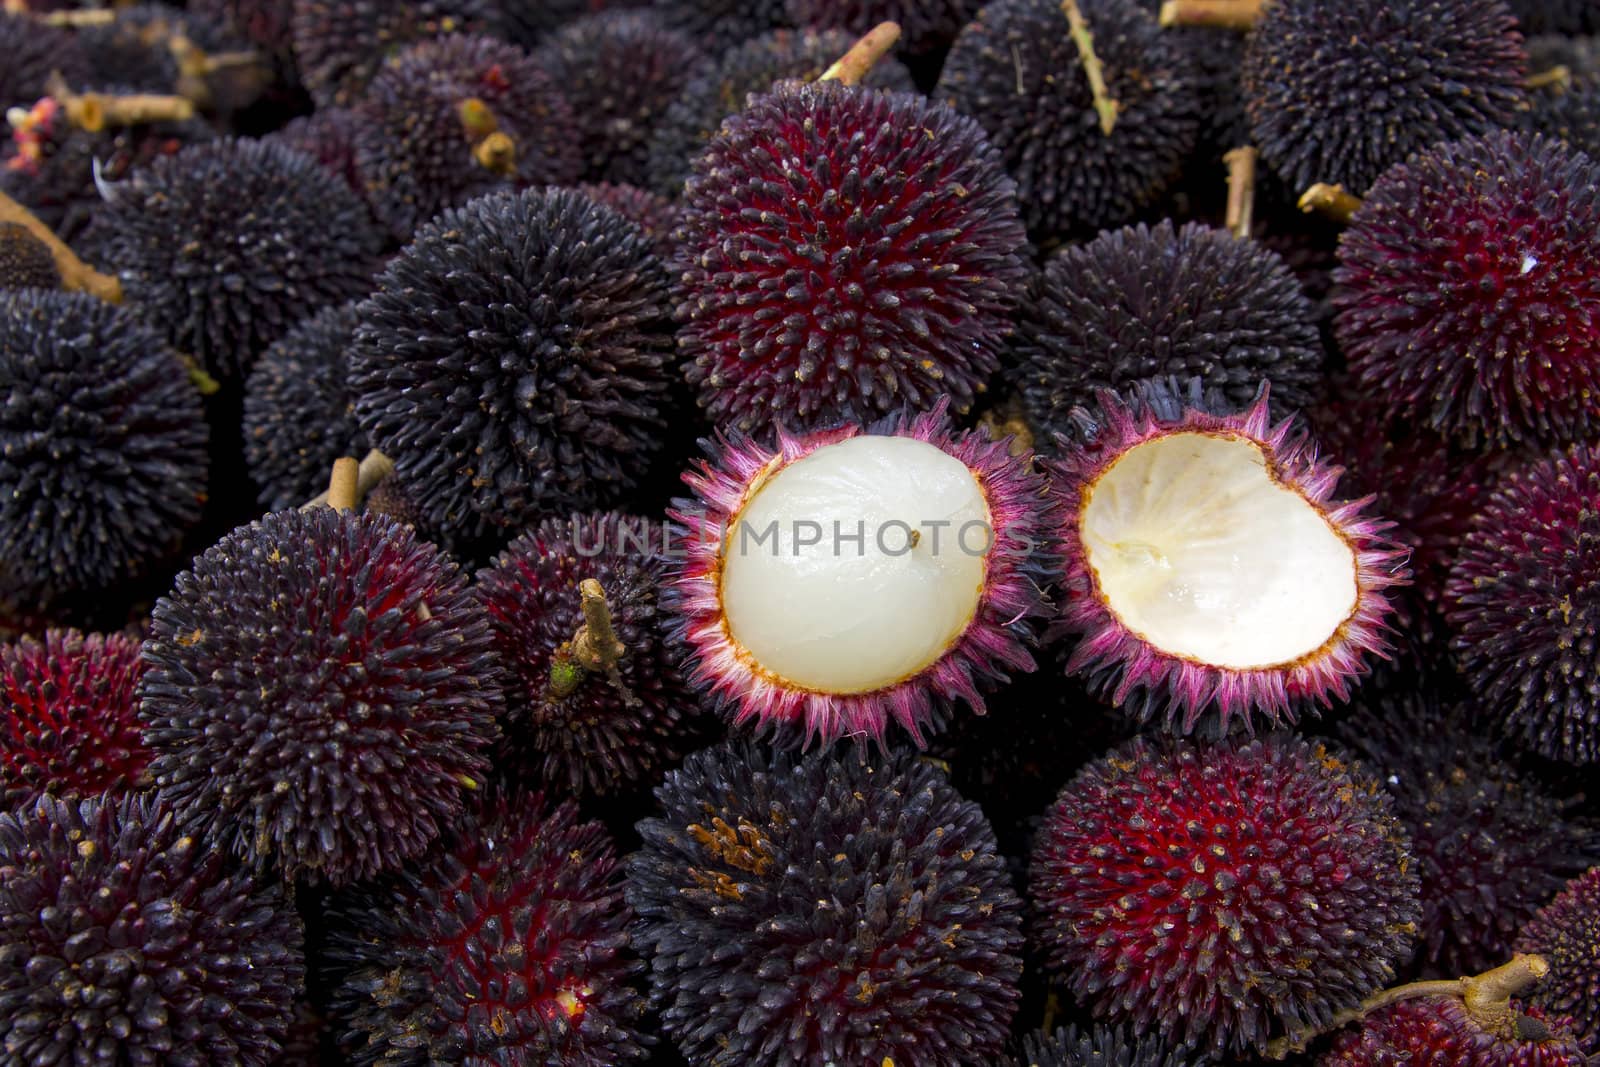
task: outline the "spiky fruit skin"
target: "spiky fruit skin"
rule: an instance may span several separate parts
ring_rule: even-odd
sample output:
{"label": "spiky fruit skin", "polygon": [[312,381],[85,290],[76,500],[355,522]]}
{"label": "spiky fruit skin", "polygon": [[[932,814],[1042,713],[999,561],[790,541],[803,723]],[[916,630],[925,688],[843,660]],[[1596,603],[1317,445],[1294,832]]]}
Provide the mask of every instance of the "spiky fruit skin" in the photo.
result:
{"label": "spiky fruit skin", "polygon": [[1595,596],[1600,595],[1600,455],[1594,446],[1582,444],[1504,476],[1471,526],[1445,588],[1446,620],[1452,631],[1451,646],[1462,672],[1491,713],[1530,747],[1551,758],[1573,763],[1600,762],[1600,683],[1590,668],[1597,624]]}
{"label": "spiky fruit skin", "polygon": [[60,289],[61,278],[50,249],[20,223],[0,223],[0,289],[38,288],[45,289]]}
{"label": "spiky fruit skin", "polygon": [[1441,707],[1428,691],[1409,686],[1358,692],[1354,706],[1339,713],[1333,731],[1384,782],[1409,833],[1423,895],[1417,954],[1426,974],[1447,978],[1480,973],[1509,960],[1518,931],[1570,879],[1600,860],[1600,828],[1538,777],[1520,772],[1500,755],[1495,744],[1476,730],[1466,710]]}
{"label": "spiky fruit skin", "polygon": [[550,37],[533,55],[533,62],[547,71],[571,104],[574,125],[570,133],[581,157],[580,179],[647,186],[650,182],[648,147],[655,126],[703,60],[695,40],[654,11],[608,11],[575,20]]}
{"label": "spiky fruit skin", "polygon": [[975,119],[985,129],[1017,183],[1019,201],[1028,230],[1040,238],[1092,233],[1125,223],[1164,192],[1196,145],[1202,110],[1200,75],[1187,48],[1159,27],[1149,5],[1135,0],[1083,0],[1079,4],[1105,71],[1108,92],[1119,104],[1118,119],[1109,137],[1101,128],[1079,54],[1057,0],[998,0],[985,6],[953,44],[934,95]]}
{"label": "spiky fruit skin", "polygon": [[677,258],[679,342],[689,380],[716,426],[751,432],[776,421],[795,427],[846,418],[869,420],[907,406],[926,411],[943,397],[964,411],[993,372],[1027,273],[1022,257],[1026,236],[1016,208],[1013,184],[976,122],[918,96],[894,92],[860,92],[838,84],[785,82],[731,117],[697,160],[685,188]]}
{"label": "spiky fruit skin", "polygon": [[814,29],[841,28],[857,36],[863,35],[883,21],[894,21],[902,27],[901,48],[910,53],[930,53],[948,45],[962,28],[976,16],[983,5],[981,0],[786,0],[789,20],[796,26]]}
{"label": "spiky fruit skin", "polygon": [[639,918],[635,938],[651,960],[652,999],[666,1031],[691,1063],[753,1067],[797,1063],[957,1065],[997,1061],[1016,1005],[1021,962],[1021,908],[983,812],[954,791],[938,770],[906,753],[886,758],[870,757],[863,746],[799,758],[725,744],[694,754],[655,791],[662,813],[638,824],[644,845],[627,860],[627,896]]}
{"label": "spiky fruit skin", "polygon": [[[1328,1051],[1317,1061],[1318,1067],[1416,1067],[1420,1064],[1447,1064],[1451,1067],[1586,1067],[1588,1060],[1570,1034],[1555,1029],[1547,1038],[1531,1040],[1500,1036],[1483,1028],[1468,1012],[1462,1000],[1451,997],[1434,997],[1402,1001],[1368,1016],[1359,1028],[1341,1033]],[[1537,1020],[1538,1029],[1553,1030],[1544,1020]]]}
{"label": "spiky fruit skin", "polygon": [[18,106],[28,108],[46,94],[46,83],[53,71],[60,71],[69,85],[75,88],[83,84],[90,69],[78,43],[70,32],[41,24],[25,15],[12,13],[8,10],[0,13],[0,54],[6,55],[6,62],[0,70],[0,110]]}
{"label": "spiky fruit skin", "polygon": [[[572,136],[574,114],[558,85],[546,71],[516,46],[483,36],[458,34],[416,45],[389,62],[373,80],[363,99],[355,140],[356,165],[367,201],[395,239],[407,241],[418,226],[450,207],[509,184],[564,184],[577,178],[582,163]],[[486,107],[494,132],[510,137],[515,147],[511,172],[502,174],[479,163],[473,151],[485,133],[471,133],[463,122],[463,107]]]}
{"label": "spiky fruit skin", "polygon": [[652,0],[502,0],[500,13],[506,38],[526,49],[532,50],[565,25],[582,17],[604,11],[656,7]]}
{"label": "spiky fruit skin", "polygon": [[266,349],[245,382],[243,417],[244,453],[251,479],[258,487],[258,500],[267,511],[299,506],[327,488],[332,462],[342,456],[361,457],[368,451],[365,437],[355,420],[347,383],[347,352],[354,339],[358,319],[354,302],[323,309],[300,323]]}
{"label": "spiky fruit skin", "polygon": [[1377,782],[1303,740],[1277,734],[1240,744],[1136,739],[1079,772],[1046,815],[1030,869],[1030,888],[1048,961],[1098,1013],[1196,1048],[1228,1056],[1259,1048],[1277,1034],[1314,1030],[1390,981],[1421,912],[1407,834]]}
{"label": "spiky fruit skin", "polygon": [[[566,792],[603,792],[646,780],[677,758],[687,732],[682,714],[696,704],[661,633],[658,592],[665,570],[663,527],[643,519],[612,512],[547,520],[518,538],[475,578],[477,592],[492,620],[496,651],[507,668],[508,742],[523,755],[512,763],[532,766],[543,780]],[[617,668],[620,687],[602,673],[588,673],[568,695],[552,692],[552,669],[572,669],[574,661],[559,651],[586,623],[578,584],[591,577],[602,585],[618,639],[627,651]]]}
{"label": "spiky fruit skin", "polygon": [[[1046,463],[1053,493],[1065,502],[1066,515],[1061,536],[1066,559],[1061,610],[1051,635],[1074,641],[1066,672],[1083,675],[1093,692],[1143,724],[1163,719],[1168,729],[1184,735],[1203,731],[1223,736],[1237,724],[1274,726],[1294,722],[1304,708],[1348,699],[1351,683],[1367,671],[1371,660],[1387,656],[1391,646],[1388,632],[1395,588],[1409,581],[1405,550],[1388,539],[1389,524],[1367,514],[1367,500],[1340,502],[1335,495],[1341,469],[1322,461],[1315,444],[1294,416],[1272,423],[1265,388],[1242,414],[1218,414],[1198,397],[1177,395],[1166,383],[1140,382],[1124,396],[1102,390],[1094,408],[1077,411],[1078,440],[1063,442],[1059,458]],[[1106,601],[1084,545],[1080,524],[1087,493],[1110,466],[1133,448],[1171,433],[1219,434],[1256,443],[1277,480],[1318,510],[1355,552],[1356,606],[1323,646],[1290,663],[1260,668],[1231,669],[1164,652],[1124,625]]]}
{"label": "spiky fruit skin", "polygon": [[166,805],[146,794],[65,801],[48,795],[17,811],[0,814],[0,1044],[10,1062],[41,1067],[200,1065],[264,1067],[276,1061],[304,975],[300,922],[279,888],[258,884],[182,829]]}
{"label": "spiky fruit skin", "polygon": [[697,42],[707,55],[720,56],[758,36],[791,26],[786,9],[786,0],[658,0],[655,5],[667,23]]}
{"label": "spiky fruit skin", "polygon": [[576,189],[597,203],[613,210],[638,226],[651,241],[663,263],[669,260],[675,248],[673,237],[679,218],[679,208],[674,202],[639,187],[624,184],[604,183],[580,183]]}
{"label": "spiky fruit skin", "polygon": [[1561,89],[1542,92],[1533,96],[1531,109],[1526,118],[1527,128],[1565,143],[1571,149],[1585,153],[1592,159],[1600,155],[1600,83],[1589,77],[1576,79],[1572,85]]}
{"label": "spiky fruit skin", "polygon": [[1252,33],[1241,73],[1254,136],[1264,162],[1298,192],[1317,182],[1338,183],[1359,197],[1387,169],[1427,146],[1515,125],[1526,100],[1522,85],[1527,60],[1513,18],[1501,0],[1359,0],[1332,6],[1317,0],[1284,0],[1267,11]]}
{"label": "spiky fruit skin", "polygon": [[1578,440],[1593,429],[1600,406],[1600,361],[1592,354],[1600,337],[1600,192],[1590,179],[1590,158],[1546,137],[1501,132],[1433,148],[1396,167],[1374,185],[1340,245],[1335,284],[1336,332],[1357,383],[1393,416],[1415,420],[1470,444]]}
{"label": "spiky fruit skin", "polygon": [[292,0],[291,34],[294,54],[305,86],[319,106],[354,104],[381,68],[385,58],[414,43],[454,33],[494,32],[499,26],[498,4],[490,0],[409,0],[403,4],[383,0]]}
{"label": "spiky fruit skin", "polygon": [[350,189],[303,154],[271,142],[223,139],[159,158],[124,182],[96,216],[94,227],[106,262],[115,266],[128,300],[182,351],[201,359],[214,374],[235,380],[245,374],[257,355],[308,313],[364,294],[370,288],[378,242],[369,214]]}
{"label": "spiky fruit skin", "polygon": [[93,88],[123,92],[178,93],[181,69],[168,43],[179,35],[208,55],[247,49],[247,44],[230,36],[222,22],[163,3],[137,3],[122,6],[110,23],[79,28],[74,38],[84,53],[91,74],[87,86],[69,85],[77,91]]}
{"label": "spiky fruit skin", "polygon": [[18,809],[47,791],[58,797],[126,792],[141,781],[150,756],[140,736],[135,688],[140,672],[139,643],[122,634],[87,635],[71,630],[49,630],[42,642],[24,636],[18,643],[0,645],[0,808]]}
{"label": "spiky fruit skin", "polygon": [[1592,1056],[1600,1053],[1600,867],[1596,867],[1575,878],[1527,923],[1517,938],[1516,951],[1541,955],[1550,966],[1550,974],[1528,993],[1530,1002],[1548,1013],[1573,1019],[1573,1030],[1584,1050]]}
{"label": "spiky fruit skin", "polygon": [[1325,458],[1346,468],[1340,485],[1350,497],[1373,496],[1375,510],[1395,523],[1393,539],[1409,548],[1414,581],[1409,606],[1402,602],[1398,610],[1412,617],[1400,628],[1425,641],[1430,656],[1443,649],[1441,605],[1445,582],[1472,519],[1484,503],[1501,471],[1522,461],[1516,453],[1484,453],[1472,451],[1426,427],[1389,421],[1381,404],[1349,388],[1345,380],[1335,379],[1328,390],[1336,398],[1305,410]]}
{"label": "spiky fruit skin", "polygon": [[1021,1060],[1013,1060],[1014,1067],[1191,1067],[1192,1061],[1177,1052],[1169,1052],[1161,1042],[1148,1038],[1132,1037],[1123,1029],[1096,1025],[1091,1028],[1083,1028],[1073,1025],[1048,1033],[1042,1030],[1030,1033],[1023,1039]]}
{"label": "spiky fruit skin", "polygon": [[1509,0],[1510,10],[1516,18],[1520,29],[1526,35],[1549,34],[1580,35],[1600,32],[1600,12],[1587,0]]}
{"label": "spiky fruit skin", "polygon": [[231,28],[254,46],[281,61],[291,58],[293,46],[292,23],[295,0],[189,0],[186,10]]}
{"label": "spiky fruit skin", "polygon": [[455,823],[447,846],[422,863],[337,901],[329,917],[328,965],[337,978],[331,1000],[340,1024],[342,1048],[352,1064],[418,1067],[432,1063],[460,1063],[496,1067],[541,1064],[599,1067],[640,1060],[645,1053],[639,1029],[646,1001],[631,982],[643,967],[628,953],[631,913],[625,902],[613,845],[598,822],[581,822],[571,801],[548,811],[539,796],[499,796],[480,811]]}
{"label": "spiky fruit skin", "polygon": [[578,192],[555,189],[493,194],[448,211],[424,227],[379,277],[377,291],[363,303],[350,365],[358,421],[373,443],[396,461],[396,471],[435,526],[457,529],[479,516],[499,525],[518,525],[540,512],[614,504],[639,476],[641,463],[657,449],[672,341],[668,278],[648,239],[636,226]]}
{"label": "spiky fruit skin", "polygon": [[359,195],[362,191],[362,181],[357,165],[356,137],[365,118],[352,108],[329,106],[318,109],[310,115],[295,118],[266,138],[309,156],[330,173],[337,177]]}
{"label": "spiky fruit skin", "polygon": [[0,422],[0,567],[7,585],[46,600],[86,590],[111,588],[167,557],[199,516],[207,487],[207,432],[201,401],[178,359],[160,338],[129,312],[84,294],[36,290],[2,290],[0,296]]}
{"label": "spiky fruit skin", "polygon": [[[1054,532],[1061,519],[1045,494],[1043,478],[1033,467],[1031,454],[1010,455],[1007,442],[995,443],[981,432],[953,432],[942,404],[932,413],[886,419],[866,429],[855,423],[797,436],[780,429],[774,446],[737,435],[720,438],[707,460],[682,476],[695,497],[677,500],[668,515],[682,527],[683,545],[666,597],[676,640],[689,651],[686,667],[691,684],[738,725],[753,723],[760,731],[796,726],[807,742],[818,738],[826,745],[845,735],[882,739],[891,722],[908,732],[919,747],[925,744],[924,729],[939,722],[959,700],[984,714],[984,694],[1008,680],[1008,672],[1031,672],[1037,667],[1030,650],[1049,607],[1042,593],[1060,568]],[[992,542],[985,570],[985,585],[972,621],[941,657],[919,673],[883,689],[847,695],[787,686],[781,678],[750,668],[749,655],[733,638],[721,602],[722,547],[754,485],[818,450],[865,433],[899,436],[929,443],[965,464],[982,487],[989,510]]]}
{"label": "spiky fruit skin", "polygon": [[[692,163],[728,116],[742,109],[751,94],[765,92],[782,80],[814,81],[851,48],[856,38],[845,30],[800,31],[779,29],[749,39],[721,52],[714,69],[693,78],[663,114],[652,135],[649,152],[652,189],[674,198],[681,194]],[[869,70],[860,84],[874,88],[914,91],[914,83],[904,65],[891,57],[884,57]]]}
{"label": "spiky fruit skin", "polygon": [[1309,406],[1321,391],[1323,355],[1312,306],[1282,258],[1263,247],[1198,223],[1176,228],[1165,221],[1153,228],[1142,225],[1102,234],[1091,243],[1065,248],[1050,259],[1021,311],[1011,348],[1014,376],[1037,440],[1049,445],[1055,432],[1069,432],[1070,412],[1102,389],[1125,389],[1142,379],[1171,375],[1183,380],[1198,376],[1239,409],[1250,406],[1263,380],[1270,380],[1274,400],[1292,409]]}
{"label": "spiky fruit skin", "polygon": [[229,534],[197,559],[155,607],[139,690],[146,742],[156,754],[150,772],[181,818],[260,866],[271,865],[283,876],[340,885],[391,869],[421,854],[463,807],[462,790],[483,783],[504,699],[487,618],[453,561],[389,519],[319,509],[274,512]]}

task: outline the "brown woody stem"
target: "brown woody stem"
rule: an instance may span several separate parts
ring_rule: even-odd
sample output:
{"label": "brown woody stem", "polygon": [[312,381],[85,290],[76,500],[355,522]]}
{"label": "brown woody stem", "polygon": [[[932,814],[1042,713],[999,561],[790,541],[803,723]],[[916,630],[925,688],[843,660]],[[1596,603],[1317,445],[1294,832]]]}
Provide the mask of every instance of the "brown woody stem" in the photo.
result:
{"label": "brown woody stem", "polygon": [[1083,69],[1090,86],[1094,106],[1099,116],[1100,126],[1104,135],[1109,136],[1113,131],[1119,111],[1119,103],[1111,97],[1105,80],[1103,67],[1094,49],[1092,35],[1076,0],[1061,0],[1060,6],[1069,23],[1069,31],[1078,51]]}
{"label": "brown woody stem", "polygon": [[1537,90],[1554,87],[1564,91],[1572,85],[1572,71],[1565,65],[1556,65],[1546,70],[1527,76],[1524,83],[1525,87],[1530,90]]}
{"label": "brown woody stem", "polygon": [[[371,449],[357,466],[357,474],[355,491],[357,504],[363,499],[394,470],[393,461],[378,449]],[[307,510],[330,503],[330,492],[324,492],[301,506],[301,510]]]}
{"label": "brown woody stem", "polygon": [[359,478],[359,463],[352,457],[341,457],[333,462],[328,493],[328,505],[338,511],[353,511],[359,502],[358,482]]}
{"label": "brown woody stem", "polygon": [[47,93],[58,102],[72,125],[88,132],[98,132],[109,126],[129,126],[164,121],[185,121],[195,115],[195,104],[186,97],[173,95],[141,94],[120,95],[93,92],[81,94],[74,92],[58,74],[52,74],[47,83]]}
{"label": "brown woody stem", "polygon": [[1424,997],[1457,997],[1463,1000],[1468,1012],[1482,1029],[1503,1038],[1509,1038],[1515,1034],[1516,1013],[1510,1000],[1547,975],[1550,967],[1542,956],[1518,954],[1507,963],[1479,975],[1449,980],[1420,981],[1385,990],[1366,998],[1355,1008],[1339,1013],[1320,1029],[1276,1039],[1267,1045],[1266,1054],[1273,1059],[1284,1059],[1292,1052],[1302,1051],[1317,1037],[1359,1020],[1372,1013],[1402,1001]]}
{"label": "brown woody stem", "polygon": [[846,53],[819,77],[819,81],[836,80],[847,86],[858,86],[873,66],[897,44],[901,35],[901,27],[897,22],[886,21],[880,23],[856,42]]}
{"label": "brown woody stem", "polygon": [[120,282],[116,277],[99,272],[84,262],[29,210],[4,193],[0,191],[0,222],[13,222],[21,225],[46,246],[54,257],[63,288],[69,291],[81,291],[111,303],[122,303],[123,294]]}
{"label": "brown woody stem", "polygon": [[1260,19],[1266,5],[1266,0],[1165,0],[1159,12],[1159,23],[1164,27],[1197,26],[1244,31],[1251,30]]}
{"label": "brown woody stem", "polygon": [[581,606],[585,621],[578,629],[571,640],[558,649],[552,661],[549,695],[553,699],[562,699],[574,693],[588,673],[603,672],[629,703],[637,702],[621,680],[619,665],[628,651],[617,636],[604,589],[597,580],[590,578],[580,581],[579,588]]}
{"label": "brown woody stem", "polygon": [[1316,183],[1307,189],[1299,198],[1298,205],[1304,213],[1318,212],[1337,222],[1348,223],[1353,215],[1362,205],[1361,199],[1347,192],[1340,184]]}
{"label": "brown woody stem", "polygon": [[1252,231],[1258,149],[1246,146],[1230,150],[1224,156],[1228,177],[1228,192],[1225,221],[1227,227],[1234,236],[1241,239],[1250,237]]}

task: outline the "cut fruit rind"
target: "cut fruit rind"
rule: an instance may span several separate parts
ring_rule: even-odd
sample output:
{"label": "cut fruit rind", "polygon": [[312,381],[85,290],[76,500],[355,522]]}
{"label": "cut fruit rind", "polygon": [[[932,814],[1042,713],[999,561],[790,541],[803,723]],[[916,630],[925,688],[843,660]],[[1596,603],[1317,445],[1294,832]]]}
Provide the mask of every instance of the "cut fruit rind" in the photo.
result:
{"label": "cut fruit rind", "polygon": [[[1033,671],[1035,630],[1051,610],[1044,592],[1060,568],[1054,532],[1063,524],[1029,455],[1010,456],[1007,442],[950,430],[943,403],[930,414],[896,416],[867,428],[854,424],[797,436],[779,429],[775,447],[730,434],[711,447],[713,458],[683,476],[695,497],[677,501],[670,517],[680,525],[679,568],[666,596],[680,638],[688,649],[690,678],[739,724],[798,726],[808,742],[852,735],[881,740],[891,720],[924,745],[924,730],[959,698],[983,713],[983,693],[1015,671]],[[781,554],[740,550],[740,519],[750,519],[759,538],[777,518]],[[793,557],[792,522],[804,518],[822,522],[825,542],[803,558]],[[857,514],[866,525],[867,560],[857,556],[854,544],[833,540],[832,519]],[[941,520],[957,515],[937,558],[931,552],[925,520]],[[975,535],[962,547],[956,530],[966,521],[984,524],[986,552]],[[818,456],[821,449],[878,436],[898,443],[853,444]],[[979,585],[975,597],[961,595],[963,583]],[[896,519],[919,535],[914,547]]]}
{"label": "cut fruit rind", "polygon": [[1085,442],[1049,466],[1054,492],[1064,501],[1065,601],[1054,631],[1078,637],[1066,669],[1085,675],[1099,694],[1143,721],[1163,716],[1179,733],[1192,734],[1211,710],[1222,733],[1238,718],[1250,729],[1257,714],[1273,725],[1294,721],[1302,705],[1347,698],[1351,679],[1365,673],[1368,656],[1388,654],[1389,588],[1408,582],[1407,551],[1386,538],[1391,525],[1365,514],[1371,498],[1341,503],[1332,499],[1342,468],[1319,461],[1314,445],[1291,418],[1271,424],[1266,385],[1248,410],[1238,415],[1213,415],[1195,394],[1175,413],[1163,386],[1148,385],[1129,401],[1101,391],[1098,412],[1084,414]]}

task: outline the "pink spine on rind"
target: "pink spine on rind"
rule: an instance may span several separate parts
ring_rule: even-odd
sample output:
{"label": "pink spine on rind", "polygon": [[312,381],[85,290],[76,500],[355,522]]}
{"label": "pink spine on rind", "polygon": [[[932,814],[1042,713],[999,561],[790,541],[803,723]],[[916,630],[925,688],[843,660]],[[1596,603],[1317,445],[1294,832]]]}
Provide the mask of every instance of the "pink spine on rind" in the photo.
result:
{"label": "pink spine on rind", "polygon": [[[1041,475],[1034,471],[1031,455],[1011,456],[1006,441],[992,442],[976,433],[951,433],[943,401],[931,412],[891,419],[868,430],[853,424],[799,436],[778,429],[776,447],[763,446],[737,433],[719,438],[715,463],[702,462],[683,477],[695,499],[680,502],[668,515],[682,527],[679,564],[669,599],[692,657],[691,682],[708,688],[716,703],[732,713],[735,723],[802,724],[808,741],[830,742],[844,735],[881,739],[890,720],[904,728],[919,746],[925,744],[923,729],[937,711],[959,699],[983,714],[983,692],[1012,671],[1032,672],[1035,624],[1050,614],[1045,589],[1061,568],[1055,531],[1062,524]],[[926,670],[885,688],[865,693],[833,694],[792,687],[754,668],[730,635],[720,601],[720,574],[725,538],[754,488],[779,470],[821,448],[867,432],[906,437],[930,443],[965,464],[981,484],[989,508],[993,534],[983,593],[972,621],[953,645]]]}
{"label": "pink spine on rind", "polygon": [[[1272,425],[1265,386],[1251,407],[1239,416],[1217,416],[1186,406],[1181,420],[1165,423],[1146,410],[1134,410],[1109,391],[1098,394],[1102,429],[1087,446],[1072,451],[1049,468],[1055,492],[1063,498],[1065,519],[1061,538],[1066,557],[1063,608],[1054,631],[1079,637],[1066,670],[1093,675],[1120,667],[1120,673],[1105,695],[1119,707],[1140,690],[1165,695],[1167,718],[1179,719],[1181,733],[1191,733],[1203,712],[1215,705],[1225,729],[1233,716],[1261,713],[1274,723],[1295,720],[1297,706],[1309,700],[1328,707],[1333,697],[1348,698],[1350,680],[1365,673],[1367,655],[1388,656],[1388,620],[1394,609],[1387,589],[1408,583],[1407,550],[1386,538],[1391,524],[1365,514],[1373,497],[1338,503],[1331,501],[1343,468],[1318,461],[1315,446],[1290,417]],[[1123,624],[1104,602],[1078,530],[1085,494],[1117,459],[1145,441],[1179,432],[1197,432],[1248,439],[1262,449],[1274,477],[1319,509],[1355,552],[1357,593],[1354,611],[1322,647],[1293,663],[1252,670],[1216,667],[1160,651]]]}

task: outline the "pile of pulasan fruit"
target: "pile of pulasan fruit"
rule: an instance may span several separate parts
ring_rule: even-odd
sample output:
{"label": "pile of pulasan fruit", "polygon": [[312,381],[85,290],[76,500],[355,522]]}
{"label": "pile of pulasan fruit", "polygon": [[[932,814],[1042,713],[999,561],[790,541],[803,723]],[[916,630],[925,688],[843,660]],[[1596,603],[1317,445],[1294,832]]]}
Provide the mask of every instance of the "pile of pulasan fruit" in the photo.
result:
{"label": "pile of pulasan fruit", "polygon": [[1557,0],[219,0],[124,5],[4,0],[0,29],[0,1067],[712,1065],[716,1067],[1585,1067],[1600,1061],[1600,2]]}

